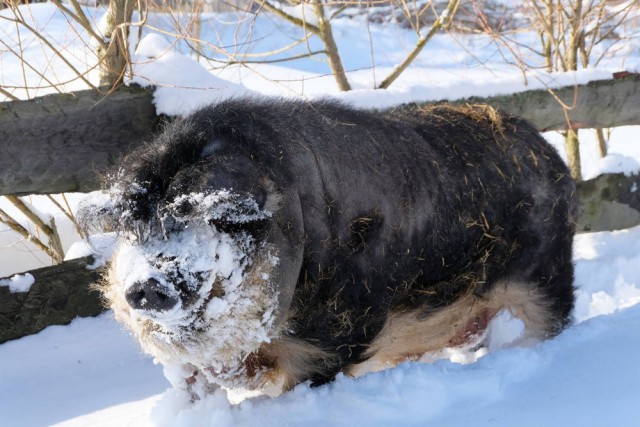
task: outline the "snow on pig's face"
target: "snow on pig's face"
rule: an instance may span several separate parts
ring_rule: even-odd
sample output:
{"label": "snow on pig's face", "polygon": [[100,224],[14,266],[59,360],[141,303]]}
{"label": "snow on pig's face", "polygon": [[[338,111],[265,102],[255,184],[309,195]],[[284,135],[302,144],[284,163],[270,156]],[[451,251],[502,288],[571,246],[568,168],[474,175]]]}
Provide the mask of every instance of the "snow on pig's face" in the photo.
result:
{"label": "snow on pig's face", "polygon": [[144,349],[165,364],[189,364],[210,371],[219,377],[239,375],[244,358],[272,338],[277,308],[277,293],[270,278],[278,262],[274,249],[260,239],[261,230],[271,213],[260,209],[252,198],[224,190],[207,193],[193,193],[177,197],[157,211],[157,219],[146,234],[133,233],[122,243],[112,262],[105,294],[110,301],[117,319],[127,325],[140,341]]}

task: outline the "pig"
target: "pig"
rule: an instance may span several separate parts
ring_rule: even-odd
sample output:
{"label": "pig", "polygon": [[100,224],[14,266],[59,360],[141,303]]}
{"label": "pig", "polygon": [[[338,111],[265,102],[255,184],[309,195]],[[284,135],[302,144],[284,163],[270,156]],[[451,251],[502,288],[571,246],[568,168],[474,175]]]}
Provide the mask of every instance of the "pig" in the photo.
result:
{"label": "pig", "polygon": [[197,399],[220,387],[271,390],[275,395],[305,381],[315,387],[333,380],[338,373],[356,376],[451,347],[482,345],[489,322],[503,310],[522,320],[529,338],[552,338],[570,324],[574,301],[572,247],[576,214],[575,184],[560,156],[527,121],[482,105],[411,107],[384,112],[358,110],[335,101],[238,98],[207,106],[168,125],[155,140],[127,154],[105,178],[102,201],[82,208],[87,224],[116,232],[121,241],[100,287],[117,320],[127,326],[145,351],[167,366],[178,367],[183,384]]}

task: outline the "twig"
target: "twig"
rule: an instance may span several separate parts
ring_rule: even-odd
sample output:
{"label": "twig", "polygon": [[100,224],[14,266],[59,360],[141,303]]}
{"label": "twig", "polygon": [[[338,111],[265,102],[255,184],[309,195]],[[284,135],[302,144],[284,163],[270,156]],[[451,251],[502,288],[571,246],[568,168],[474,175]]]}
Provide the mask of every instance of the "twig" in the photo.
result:
{"label": "twig", "polygon": [[57,56],[86,84],[93,89],[97,89],[89,80],[84,77],[83,73],[76,69],[58,49],[45,37],[38,31],[28,24],[19,11],[12,9],[16,17],[16,21],[18,22],[33,34],[37,38],[49,48]]}
{"label": "twig", "polygon": [[33,236],[30,232],[17,222],[10,217],[4,210],[0,208],[0,222],[6,225],[29,241],[36,245],[39,249],[45,253],[51,258],[55,260],[57,256],[50,247],[46,246],[42,241]]}
{"label": "twig", "polygon": [[47,198],[71,221],[78,234],[83,238],[86,237],[84,232],[78,223],[73,215],[70,207],[66,198],[64,194],[62,194],[63,199],[68,209],[65,209],[52,195],[47,195]]}
{"label": "twig", "polygon": [[46,234],[49,235],[53,234],[53,230],[36,214],[22,201],[19,197],[11,195],[7,195],[4,197],[8,200],[18,209],[30,220]]}
{"label": "twig", "polygon": [[[271,59],[255,60],[233,59],[225,60],[221,59],[213,58],[203,53],[200,56],[208,61],[218,63],[224,64],[224,66],[230,65],[245,64],[265,64],[286,62],[307,57],[309,57],[320,54],[326,54],[326,50],[320,50],[305,53],[289,57],[283,58]],[[218,69],[224,67],[211,67]]]}
{"label": "twig", "polygon": [[455,14],[460,3],[460,0],[450,0],[445,10],[433,24],[429,32],[423,37],[419,39],[414,49],[410,52],[402,63],[395,67],[393,71],[382,81],[378,87],[380,89],[387,89],[399,76],[414,60],[435,34],[443,27],[447,27]]}
{"label": "twig", "polygon": [[5,195],[6,199],[10,202],[42,231],[47,235],[51,244],[51,251],[54,255],[52,257],[54,262],[58,263],[62,261],[64,257],[64,254],[57,231],[55,227],[55,223],[51,217],[51,225],[46,224],[42,218],[41,218],[26,205],[21,199],[16,196],[10,195]]}
{"label": "twig", "polygon": [[0,87],[0,94],[1,94],[6,97],[13,101],[18,100],[20,99],[9,92]]}
{"label": "twig", "polygon": [[[65,83],[59,83],[57,84],[48,79],[45,75],[24,59],[24,56],[20,55],[20,53],[11,48],[7,43],[0,39],[0,43],[6,47],[7,51],[11,53],[21,60],[22,64],[26,66],[48,83],[50,87],[56,89],[58,93],[62,93],[58,86]],[[26,83],[25,86],[18,87],[5,85],[5,87],[11,87],[17,89],[27,89]],[[34,89],[46,88],[48,86],[39,86]],[[73,82],[77,78],[73,78]],[[32,88],[34,86],[28,86]]]}
{"label": "twig", "polygon": [[266,0],[259,0],[259,4],[266,9],[271,12],[277,15],[283,19],[298,26],[302,27],[317,35],[319,35],[321,32],[320,28],[313,25],[303,20],[288,14],[282,10],[273,5]]}
{"label": "twig", "polygon": [[75,11],[75,13],[68,8],[58,0],[51,0],[60,10],[72,18],[76,22],[95,40],[104,48],[106,48],[106,43],[103,37],[97,34],[94,30],[90,22],[79,5],[76,0],[69,0]]}

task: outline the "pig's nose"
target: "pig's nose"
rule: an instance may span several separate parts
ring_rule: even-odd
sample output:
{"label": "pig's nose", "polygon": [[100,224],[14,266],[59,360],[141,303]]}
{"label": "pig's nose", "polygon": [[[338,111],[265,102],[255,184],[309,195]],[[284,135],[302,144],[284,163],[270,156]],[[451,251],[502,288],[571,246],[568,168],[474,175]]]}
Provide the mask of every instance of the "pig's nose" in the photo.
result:
{"label": "pig's nose", "polygon": [[151,278],[143,282],[138,282],[132,285],[125,293],[125,298],[128,304],[134,309],[152,311],[165,311],[170,309],[177,305],[180,299],[177,295],[171,295],[171,290],[160,284],[156,279]]}

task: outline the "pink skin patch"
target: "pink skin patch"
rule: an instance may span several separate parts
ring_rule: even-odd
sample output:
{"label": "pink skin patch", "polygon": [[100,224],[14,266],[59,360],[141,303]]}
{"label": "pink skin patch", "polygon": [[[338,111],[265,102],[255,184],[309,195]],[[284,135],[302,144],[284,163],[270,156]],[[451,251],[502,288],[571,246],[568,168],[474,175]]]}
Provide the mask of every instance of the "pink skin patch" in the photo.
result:
{"label": "pink skin patch", "polygon": [[473,343],[481,336],[484,334],[489,323],[496,313],[487,309],[485,309],[477,316],[470,321],[449,340],[449,345],[452,347],[458,347]]}

